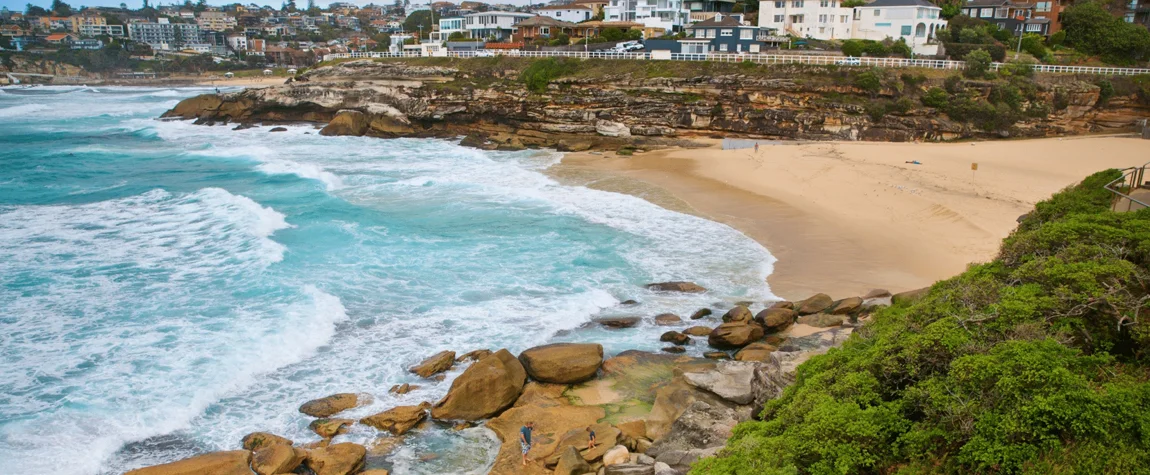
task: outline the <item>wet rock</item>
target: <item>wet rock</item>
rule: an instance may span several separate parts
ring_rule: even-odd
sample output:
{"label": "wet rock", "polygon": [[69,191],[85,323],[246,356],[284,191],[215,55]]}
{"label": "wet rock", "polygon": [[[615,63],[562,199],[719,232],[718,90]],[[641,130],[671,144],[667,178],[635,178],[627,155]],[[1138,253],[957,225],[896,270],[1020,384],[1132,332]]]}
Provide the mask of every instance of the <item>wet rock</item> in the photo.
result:
{"label": "wet rock", "polygon": [[865,300],[891,297],[892,295],[888,290],[884,289],[873,289],[863,296],[862,299]]}
{"label": "wet rock", "polygon": [[658,461],[665,463],[675,469],[686,471],[692,463],[700,458],[712,455],[722,448],[735,426],[742,419],[735,410],[718,404],[709,404],[703,401],[695,401],[676,419],[667,435],[654,443],[647,453]]}
{"label": "wet rock", "polygon": [[793,310],[795,305],[791,302],[787,301],[779,301],[770,305],[767,309],[788,309]]}
{"label": "wet rock", "polygon": [[569,384],[581,382],[593,378],[596,374],[603,361],[603,349],[601,345],[597,344],[556,343],[532,348],[524,351],[519,355],[519,360],[526,371],[533,379],[544,382],[559,384]]}
{"label": "wet rock", "polygon": [[640,319],[639,317],[607,317],[605,318],[600,318],[593,320],[593,322],[605,327],[615,329],[630,328],[635,326],[639,323]]}
{"label": "wet rock", "polygon": [[671,282],[653,283],[646,286],[648,289],[656,291],[693,293],[699,293],[706,292],[707,289],[692,282],[676,281]]}
{"label": "wet rock", "polygon": [[754,320],[765,328],[768,332],[775,333],[785,330],[791,326],[795,320],[796,314],[793,310],[782,308],[770,308],[759,312],[755,317]]}
{"label": "wet rock", "polygon": [[287,445],[278,444],[266,447],[254,453],[251,460],[251,468],[259,475],[274,475],[292,472],[302,463],[306,455],[305,450]]}
{"label": "wet rock", "polygon": [[418,365],[410,368],[410,371],[422,377],[427,378],[439,373],[449,370],[454,365],[456,354],[452,351],[442,351],[426,359]]}
{"label": "wet rock", "polygon": [[389,393],[391,393],[399,395],[403,395],[420,388],[421,387],[417,385],[413,385],[406,383],[399,385],[394,385],[389,389]]}
{"label": "wet rock", "polygon": [[726,312],[722,317],[722,321],[726,323],[731,322],[748,323],[752,321],[754,316],[746,306],[739,305]]}
{"label": "wet rock", "polygon": [[493,353],[488,349],[478,349],[466,353],[456,358],[456,362],[477,361]]}
{"label": "wet rock", "polygon": [[654,475],[681,475],[679,472],[672,468],[666,463],[656,461],[653,465]]}
{"label": "wet rock", "polygon": [[777,347],[768,343],[760,341],[751,344],[743,348],[737,352],[733,358],[737,361],[765,361],[769,358],[771,353],[777,350]]}
{"label": "wet rock", "polygon": [[503,349],[474,363],[458,377],[454,380],[446,396],[432,408],[432,418],[444,420],[475,420],[489,418],[501,412],[514,403],[519,396],[526,380],[526,372],[519,360]]}
{"label": "wet rock", "polygon": [[698,372],[685,373],[683,376],[687,383],[693,386],[710,392],[730,402],[741,405],[750,404],[753,400],[753,396],[751,382],[758,363],[738,361],[724,361],[719,363],[715,369]]}
{"label": "wet rock", "polygon": [[638,305],[639,303],[638,301],[631,299],[627,299],[629,300],[622,301],[619,305],[627,306]]}
{"label": "wet rock", "polygon": [[849,297],[851,298],[844,299],[833,306],[830,313],[836,315],[848,315],[856,313],[861,309],[863,303],[863,299],[859,297]]}
{"label": "wet rock", "polygon": [[820,313],[816,314],[803,316],[798,318],[798,323],[821,328],[840,326],[844,323],[845,317],[841,315],[833,315]]}
{"label": "wet rock", "polygon": [[128,471],[123,475],[248,475],[252,473],[249,467],[252,456],[251,452],[243,449],[238,451],[216,452],[192,457],[174,462]]}
{"label": "wet rock", "polygon": [[713,330],[712,328],[705,326],[694,326],[686,329],[682,332],[691,336],[708,336]]}
{"label": "wet rock", "polygon": [[299,412],[313,417],[322,418],[329,417],[342,411],[370,403],[371,398],[352,393],[339,393],[322,398],[309,401],[300,406]]}
{"label": "wet rock", "polygon": [[269,130],[269,133],[282,132],[286,132],[288,128],[282,127],[274,127]]}
{"label": "wet rock", "polygon": [[319,133],[325,136],[362,136],[368,129],[369,121],[367,117],[363,112],[356,110],[339,110],[332,119]]}
{"label": "wet rock", "polygon": [[579,450],[572,446],[567,446],[562,451],[560,455],[554,471],[554,475],[581,475],[589,472],[593,472],[592,467],[584,459],[580,454]]}
{"label": "wet rock", "polygon": [[690,343],[692,341],[688,335],[675,331],[669,331],[664,333],[660,337],[660,341],[673,343],[677,345],[685,345]]}
{"label": "wet rock", "polygon": [[681,346],[671,346],[669,347],[665,347],[660,350],[667,353],[678,354],[685,353],[686,349]]}
{"label": "wet rock", "polygon": [[734,322],[729,323],[725,323],[714,329],[708,336],[708,343],[713,347],[721,349],[738,349],[760,339],[764,336],[764,331],[762,327],[756,324],[749,324]]}
{"label": "wet rock", "polygon": [[923,288],[894,294],[891,298],[892,304],[897,305],[903,303],[909,303],[917,301],[926,296],[930,289],[930,287],[925,287]]}
{"label": "wet rock", "polygon": [[674,325],[681,323],[682,319],[678,316],[670,313],[665,313],[655,316],[654,319],[656,324],[661,326]]}
{"label": "wet rock", "polygon": [[377,414],[361,419],[359,422],[377,429],[389,432],[393,435],[398,436],[404,434],[424,420],[431,405],[427,401],[417,406],[399,406]]}
{"label": "wet rock", "polygon": [[713,311],[709,308],[702,308],[693,313],[689,318],[693,320],[697,320],[703,318],[707,316],[712,315]]}
{"label": "wet rock", "polygon": [[822,312],[830,308],[834,302],[832,298],[826,294],[819,293],[801,302],[796,304],[796,310],[799,315],[808,315]]}
{"label": "wet rock", "polygon": [[321,418],[312,421],[307,427],[322,438],[331,438],[341,434],[346,433],[348,427],[352,425],[356,421],[349,419],[342,419]]}
{"label": "wet rock", "polygon": [[712,351],[706,352],[703,355],[705,358],[715,360],[725,360],[730,359],[730,355],[728,353],[720,351]]}
{"label": "wet rock", "polygon": [[365,447],[354,443],[339,443],[322,448],[314,449],[307,453],[306,464],[317,475],[348,475],[356,473],[363,468],[365,463],[366,451]]}
{"label": "wet rock", "polygon": [[617,445],[607,450],[603,457],[603,466],[609,466],[619,464],[627,464],[630,460],[630,453],[627,448],[621,445]]}
{"label": "wet rock", "polygon": [[286,438],[266,432],[254,432],[247,435],[241,440],[241,444],[244,449],[254,452],[268,446],[280,444],[291,446],[293,442]]}
{"label": "wet rock", "polygon": [[652,465],[633,464],[629,463],[625,463],[621,464],[611,465],[605,467],[604,475],[654,475],[654,469]]}

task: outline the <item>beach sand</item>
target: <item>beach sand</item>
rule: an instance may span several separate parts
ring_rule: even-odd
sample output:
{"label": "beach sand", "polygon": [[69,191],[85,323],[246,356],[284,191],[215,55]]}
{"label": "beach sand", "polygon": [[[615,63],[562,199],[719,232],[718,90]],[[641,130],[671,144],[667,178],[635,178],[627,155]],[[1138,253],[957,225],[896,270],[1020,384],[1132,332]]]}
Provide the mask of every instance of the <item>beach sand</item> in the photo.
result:
{"label": "beach sand", "polygon": [[[778,260],[768,282],[774,294],[787,299],[801,299],[821,291],[837,298],[860,295],[875,287],[896,292],[920,288],[960,273],[971,263],[992,260],[1002,239],[1016,227],[1018,217],[1030,211],[1037,202],[1099,170],[1141,165],[1150,159],[1150,141],[1126,137],[1085,137],[1073,138],[937,144],[853,142],[780,143],[760,146],[758,153],[751,149],[722,150],[714,143],[711,148],[658,150],[627,157],[608,154],[570,153],[550,172],[562,181],[636,195],[668,208],[687,212],[728,224],[763,244]],[[917,159],[921,165],[905,163]]]}

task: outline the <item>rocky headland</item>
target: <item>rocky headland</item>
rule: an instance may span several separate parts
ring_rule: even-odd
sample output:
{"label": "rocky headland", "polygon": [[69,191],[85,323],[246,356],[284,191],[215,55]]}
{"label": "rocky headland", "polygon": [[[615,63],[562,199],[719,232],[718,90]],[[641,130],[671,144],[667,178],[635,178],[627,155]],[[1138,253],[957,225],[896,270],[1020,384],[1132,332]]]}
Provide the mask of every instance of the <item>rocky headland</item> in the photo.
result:
{"label": "rocky headland", "polygon": [[[797,365],[840,344],[867,321],[873,309],[923,296],[925,289],[894,295],[879,289],[862,296],[836,300],[822,293],[799,302],[765,302],[762,311],[751,313],[752,302],[742,302],[720,314],[707,307],[686,318],[664,313],[648,318],[669,330],[659,338],[669,344],[659,353],[628,351],[606,356],[601,345],[590,343],[558,343],[528,349],[515,356],[505,349],[471,351],[459,356],[449,350],[431,356],[409,370],[435,385],[454,365],[466,366],[439,401],[396,407],[358,420],[340,417],[341,413],[390,396],[385,394],[341,393],[302,403],[298,412],[314,418],[309,427],[319,439],[307,442],[295,441],[264,431],[242,437],[236,450],[210,453],[166,464],[129,471],[128,475],[313,473],[317,475],[386,475],[385,458],[410,433],[437,424],[457,430],[480,424],[493,432],[502,444],[489,473],[498,474],[683,475],[695,460],[715,454],[725,443],[736,423],[753,419],[766,401],[777,397],[793,380]],[[366,445],[332,440],[358,424],[376,429],[379,439]],[[520,465],[519,429],[528,422],[536,423],[527,466]],[[652,284],[667,293],[705,290],[689,282]],[[679,354],[685,345],[710,345],[705,359]],[[414,387],[407,383],[390,388],[390,393],[405,393]],[[589,448],[588,428],[596,432],[597,444]],[[609,325],[616,331],[627,331],[627,325]]]}
{"label": "rocky headland", "polygon": [[939,71],[906,72],[825,66],[682,63],[651,61],[587,61],[576,68],[551,73],[543,84],[526,78],[524,71],[533,65],[527,60],[508,58],[470,59],[429,58],[399,61],[360,60],[334,64],[306,72],[297,82],[231,93],[202,95],[184,100],[163,117],[196,120],[199,124],[250,127],[258,124],[311,123],[322,127],[321,134],[387,137],[465,137],[464,144],[488,149],[553,148],[563,151],[595,149],[621,150],[690,144],[691,138],[740,137],[776,139],[900,141],[1016,137],[1041,137],[1129,131],[1150,114],[1145,86],[1134,80],[1046,75],[997,81],[964,79],[955,73]]}

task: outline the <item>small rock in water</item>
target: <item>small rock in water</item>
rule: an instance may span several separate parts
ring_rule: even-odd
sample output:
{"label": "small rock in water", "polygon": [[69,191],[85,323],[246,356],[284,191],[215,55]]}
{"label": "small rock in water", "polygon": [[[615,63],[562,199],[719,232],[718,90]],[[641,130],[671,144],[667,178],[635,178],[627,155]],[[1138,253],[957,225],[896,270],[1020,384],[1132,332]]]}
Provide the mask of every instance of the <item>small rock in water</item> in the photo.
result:
{"label": "small rock in water", "polygon": [[690,319],[695,320],[703,318],[712,314],[712,310],[709,308],[702,308],[693,313],[690,317]]}
{"label": "small rock in water", "polygon": [[707,289],[692,282],[676,281],[671,282],[653,283],[646,286],[649,290],[671,292],[699,293],[706,292]]}
{"label": "small rock in water", "polygon": [[456,362],[461,362],[470,360],[473,361],[477,361],[487,356],[492,354],[492,351],[488,349],[477,349],[464,354],[456,358]]}
{"label": "small rock in water", "polygon": [[284,127],[275,127],[271,129],[270,128],[269,132],[284,132],[288,130]]}
{"label": "small rock in water", "polygon": [[670,347],[666,347],[661,349],[661,351],[669,353],[683,353],[687,350],[683,347],[681,346],[672,346]]}
{"label": "small rock in water", "polygon": [[682,332],[691,336],[708,336],[712,332],[712,328],[704,326],[694,326],[686,329]]}
{"label": "small rock in water", "polygon": [[655,316],[654,319],[656,324],[665,326],[668,325],[674,325],[682,322],[682,319],[678,316],[674,314],[670,313],[665,313]]}
{"label": "small rock in water", "polygon": [[318,399],[309,401],[300,406],[299,411],[304,414],[314,417],[321,418],[329,417],[344,410],[356,407],[361,404],[368,404],[371,402],[369,398],[352,393],[340,393]]}
{"label": "small rock in water", "polygon": [[607,318],[601,318],[593,320],[593,322],[608,328],[618,329],[623,328],[629,328],[633,327],[639,323],[640,319],[639,317],[611,317]]}
{"label": "small rock in water", "polygon": [[740,301],[735,303],[736,306],[750,307],[755,302],[749,301]]}
{"label": "small rock in water", "polygon": [[619,304],[628,306],[633,305],[637,305],[639,302],[635,300],[629,300],[631,299],[623,301]]}
{"label": "small rock in water", "polygon": [[449,370],[455,362],[455,352],[451,351],[442,351],[424,360],[420,364],[410,368],[411,372],[425,378],[429,378],[433,375]]}
{"label": "small rock in water", "polygon": [[660,337],[660,341],[673,343],[676,345],[685,345],[690,343],[691,341],[690,337],[682,333],[675,331],[669,331],[664,333]]}
{"label": "small rock in water", "polygon": [[389,389],[389,393],[392,393],[400,395],[406,394],[421,387],[417,385],[413,385],[405,383],[401,385],[394,385]]}
{"label": "small rock in water", "polygon": [[711,352],[705,352],[703,356],[708,359],[723,360],[730,359],[730,355],[727,352],[713,351]]}
{"label": "small rock in water", "polygon": [[422,462],[428,462],[436,459],[440,456],[434,453],[427,453],[419,456],[419,460]]}
{"label": "small rock in water", "polygon": [[331,438],[347,432],[347,428],[356,422],[350,419],[334,419],[322,418],[314,420],[309,424],[309,428],[322,438]]}

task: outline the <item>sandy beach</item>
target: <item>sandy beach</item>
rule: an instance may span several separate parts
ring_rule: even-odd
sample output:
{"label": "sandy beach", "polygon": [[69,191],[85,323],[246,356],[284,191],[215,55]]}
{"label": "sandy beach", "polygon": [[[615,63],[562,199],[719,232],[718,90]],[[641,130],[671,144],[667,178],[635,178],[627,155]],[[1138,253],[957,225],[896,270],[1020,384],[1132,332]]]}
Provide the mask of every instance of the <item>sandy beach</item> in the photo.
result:
{"label": "sandy beach", "polygon": [[763,244],[779,259],[768,282],[776,295],[797,300],[822,291],[836,298],[858,295],[878,286],[895,292],[923,287],[963,271],[968,263],[988,261],[995,255],[1001,239],[1014,229],[1018,217],[1055,192],[1098,170],[1141,165],[1150,159],[1150,142],[1121,136],[1073,138],[938,144],[847,142],[761,144],[757,154],[753,149],[721,150],[717,144],[705,149],[674,149],[648,152],[628,157],[587,153],[571,153],[551,172],[562,180],[637,195],[666,207],[696,214],[730,225]]}

